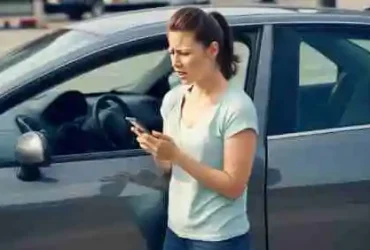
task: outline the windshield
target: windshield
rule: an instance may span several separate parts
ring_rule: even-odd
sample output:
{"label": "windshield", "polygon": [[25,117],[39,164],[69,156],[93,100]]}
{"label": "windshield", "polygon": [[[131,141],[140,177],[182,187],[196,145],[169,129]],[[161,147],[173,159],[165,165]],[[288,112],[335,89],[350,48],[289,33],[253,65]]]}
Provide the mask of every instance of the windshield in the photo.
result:
{"label": "windshield", "polygon": [[99,37],[93,34],[83,32],[74,30],[61,29],[41,37],[11,52],[0,59],[0,89],[4,88],[8,84],[12,81],[21,76],[34,70],[46,65],[55,59],[65,55],[97,40]]}

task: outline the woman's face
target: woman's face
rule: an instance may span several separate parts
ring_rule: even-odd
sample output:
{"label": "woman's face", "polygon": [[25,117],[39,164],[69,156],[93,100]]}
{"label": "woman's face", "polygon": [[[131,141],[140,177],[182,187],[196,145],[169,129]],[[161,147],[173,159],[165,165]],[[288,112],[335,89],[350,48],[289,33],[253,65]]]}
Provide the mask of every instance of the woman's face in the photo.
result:
{"label": "woman's face", "polygon": [[174,69],[177,73],[182,83],[189,84],[200,81],[206,77],[207,75],[212,73],[212,70],[215,70],[215,61],[218,50],[217,43],[212,43],[207,49],[200,43],[195,40],[193,32],[169,31],[167,36],[168,40],[169,47],[168,49],[171,56],[172,65]]}

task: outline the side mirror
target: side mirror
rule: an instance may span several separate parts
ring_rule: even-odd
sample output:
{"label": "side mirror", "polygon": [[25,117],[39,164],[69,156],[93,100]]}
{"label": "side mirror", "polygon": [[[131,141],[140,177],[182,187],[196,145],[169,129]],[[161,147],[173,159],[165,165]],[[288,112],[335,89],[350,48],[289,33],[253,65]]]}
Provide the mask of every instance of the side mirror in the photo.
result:
{"label": "side mirror", "polygon": [[20,170],[16,173],[18,178],[24,181],[35,181],[41,179],[41,173],[39,168],[49,164],[50,156],[48,152],[48,148],[47,141],[45,137],[42,133],[35,131],[31,131],[21,135],[18,140],[16,144],[15,151],[15,156],[17,161],[20,165]]}

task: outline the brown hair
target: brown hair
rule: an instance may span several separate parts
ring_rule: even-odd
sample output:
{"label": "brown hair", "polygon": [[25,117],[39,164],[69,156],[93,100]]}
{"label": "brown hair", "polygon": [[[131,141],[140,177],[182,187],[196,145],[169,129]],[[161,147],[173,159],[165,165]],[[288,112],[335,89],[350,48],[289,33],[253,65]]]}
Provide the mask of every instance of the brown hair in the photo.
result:
{"label": "brown hair", "polygon": [[219,45],[220,49],[217,58],[217,62],[224,77],[228,80],[236,74],[237,69],[238,57],[234,53],[232,32],[224,16],[217,12],[211,12],[208,14],[199,8],[193,7],[183,7],[176,12],[171,18],[167,27],[169,31],[181,31],[194,32],[196,40],[201,43],[207,48],[212,42],[216,41]]}

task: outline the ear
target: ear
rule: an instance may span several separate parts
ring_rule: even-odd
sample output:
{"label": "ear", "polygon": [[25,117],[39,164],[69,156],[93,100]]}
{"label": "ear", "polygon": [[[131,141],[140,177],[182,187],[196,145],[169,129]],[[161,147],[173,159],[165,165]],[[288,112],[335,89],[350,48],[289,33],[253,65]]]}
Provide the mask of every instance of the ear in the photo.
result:
{"label": "ear", "polygon": [[219,46],[218,42],[214,41],[212,42],[211,42],[207,50],[210,56],[214,58],[216,58],[219,52]]}

